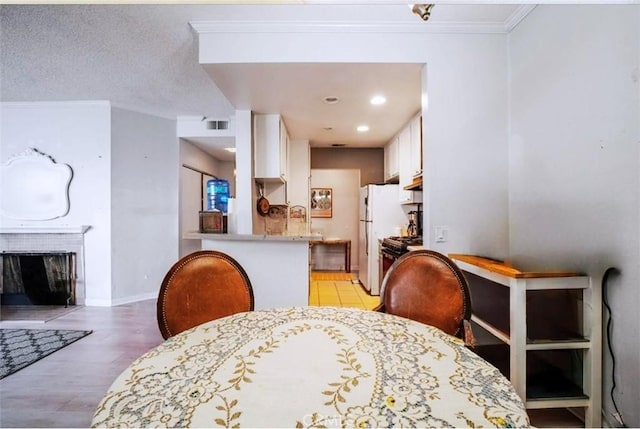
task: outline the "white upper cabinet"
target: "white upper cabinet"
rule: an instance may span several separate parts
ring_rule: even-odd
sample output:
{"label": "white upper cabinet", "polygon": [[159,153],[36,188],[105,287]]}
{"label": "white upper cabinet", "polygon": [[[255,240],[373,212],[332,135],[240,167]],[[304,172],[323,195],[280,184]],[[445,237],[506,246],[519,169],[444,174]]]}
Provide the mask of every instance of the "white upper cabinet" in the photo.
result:
{"label": "white upper cabinet", "polygon": [[385,182],[391,183],[393,182],[397,183],[398,178],[399,174],[399,143],[398,136],[395,136],[392,140],[387,143],[384,148],[384,178]]}
{"label": "white upper cabinet", "polygon": [[410,129],[410,169],[412,177],[422,175],[422,119],[420,113],[411,120],[409,125]]}
{"label": "white upper cabinet", "polygon": [[410,173],[410,160],[411,154],[410,149],[411,141],[410,128],[407,126],[402,129],[398,135],[398,152],[399,184],[401,189],[405,186],[411,183],[412,177]]}
{"label": "white upper cabinet", "polygon": [[405,190],[404,187],[412,184],[414,175],[413,159],[414,155],[412,147],[414,143],[412,138],[413,134],[413,120],[402,129],[398,135],[399,149],[399,198],[401,203],[407,204],[422,203],[422,191]]}
{"label": "white upper cabinet", "polygon": [[254,178],[259,179],[278,180],[282,182],[286,182],[287,174],[287,165],[288,143],[289,139],[286,128],[279,114],[260,114],[254,116]]}

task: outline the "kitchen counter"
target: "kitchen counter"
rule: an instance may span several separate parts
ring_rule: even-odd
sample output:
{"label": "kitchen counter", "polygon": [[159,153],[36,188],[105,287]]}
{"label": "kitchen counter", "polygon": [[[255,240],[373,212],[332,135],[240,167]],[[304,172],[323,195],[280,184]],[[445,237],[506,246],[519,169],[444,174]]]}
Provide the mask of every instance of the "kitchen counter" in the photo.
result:
{"label": "kitchen counter", "polygon": [[292,306],[308,306],[309,286],[309,241],[323,238],[318,235],[303,236],[295,235],[218,234],[209,233],[191,232],[184,234],[184,238],[201,240],[201,250],[215,250],[225,253],[233,258],[243,267],[252,285],[256,310]]}
{"label": "kitchen counter", "polygon": [[216,233],[187,232],[183,236],[184,239],[204,239],[220,241],[298,241],[322,240],[322,236],[316,235],[274,235],[252,234],[238,234]]}
{"label": "kitchen counter", "polygon": [[407,246],[407,250],[410,251],[419,250],[423,250],[427,248],[422,245],[410,245],[412,246]]}

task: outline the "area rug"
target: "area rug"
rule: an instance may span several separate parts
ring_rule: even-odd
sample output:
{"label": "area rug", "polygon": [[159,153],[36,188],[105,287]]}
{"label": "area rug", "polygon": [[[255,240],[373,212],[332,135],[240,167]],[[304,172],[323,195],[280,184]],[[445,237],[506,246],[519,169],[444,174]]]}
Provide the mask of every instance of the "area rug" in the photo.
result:
{"label": "area rug", "polygon": [[67,330],[12,329],[0,329],[0,379],[5,377],[33,363],[90,334],[93,331]]}

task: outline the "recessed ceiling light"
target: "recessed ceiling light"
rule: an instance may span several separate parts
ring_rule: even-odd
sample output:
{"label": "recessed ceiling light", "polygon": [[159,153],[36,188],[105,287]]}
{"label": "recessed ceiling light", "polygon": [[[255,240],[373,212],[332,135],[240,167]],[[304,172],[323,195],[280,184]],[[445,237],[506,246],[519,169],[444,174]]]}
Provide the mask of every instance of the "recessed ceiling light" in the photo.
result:
{"label": "recessed ceiling light", "polygon": [[226,148],[225,149],[225,150],[232,153],[236,153],[236,148],[234,147],[228,147]]}
{"label": "recessed ceiling light", "polygon": [[334,143],[330,145],[333,147],[345,147],[346,145],[347,144],[339,143]]}
{"label": "recessed ceiling light", "polygon": [[323,98],[324,103],[329,104],[335,104],[339,102],[339,98],[335,96],[328,96]]}
{"label": "recessed ceiling light", "polygon": [[363,133],[369,131],[369,126],[367,125],[360,125],[357,127],[357,131]]}
{"label": "recessed ceiling light", "polygon": [[373,105],[381,105],[385,103],[386,103],[386,99],[384,96],[380,95],[375,95],[377,96],[373,96],[370,100],[370,103]]}
{"label": "recessed ceiling light", "polygon": [[323,127],[323,130],[326,131],[333,131],[333,127],[327,126],[328,127]]}

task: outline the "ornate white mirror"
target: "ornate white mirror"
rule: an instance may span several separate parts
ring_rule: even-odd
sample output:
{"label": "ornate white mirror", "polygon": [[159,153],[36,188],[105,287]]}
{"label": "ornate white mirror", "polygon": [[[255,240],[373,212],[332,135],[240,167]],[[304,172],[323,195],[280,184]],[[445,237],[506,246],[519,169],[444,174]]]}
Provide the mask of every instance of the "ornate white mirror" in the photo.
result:
{"label": "ornate white mirror", "polygon": [[68,192],[72,174],[71,166],[64,164],[58,164],[49,156],[40,152],[32,147],[24,152],[13,156],[4,164],[0,166],[0,183],[2,191],[0,195],[0,213],[7,217],[23,220],[49,220],[64,216],[69,212],[69,199]]}

